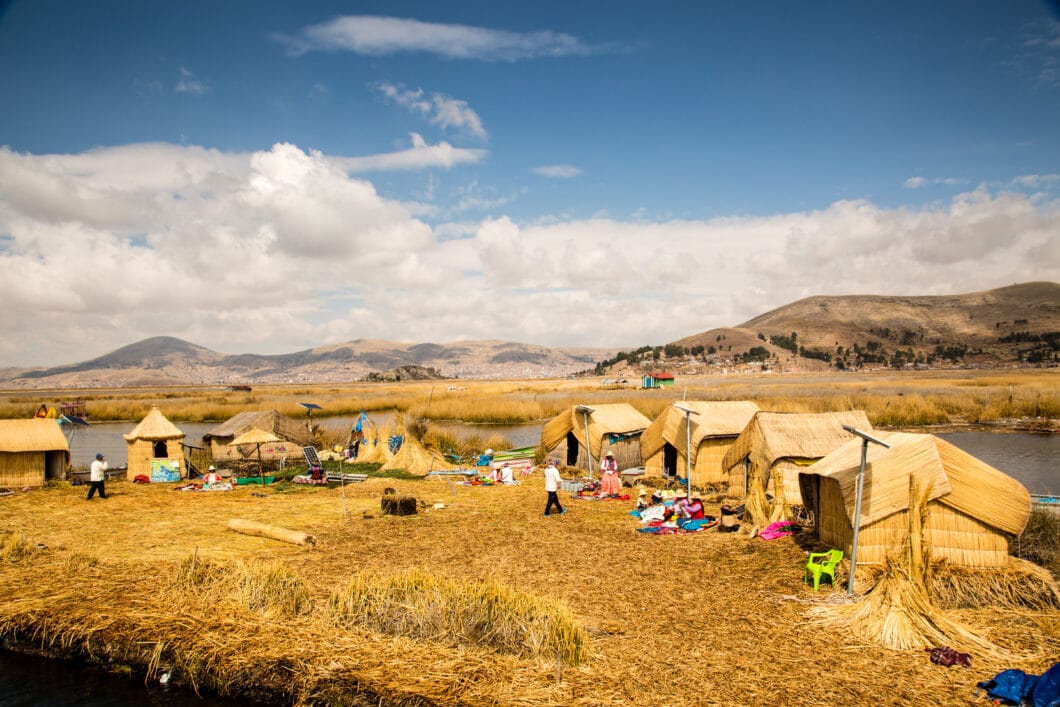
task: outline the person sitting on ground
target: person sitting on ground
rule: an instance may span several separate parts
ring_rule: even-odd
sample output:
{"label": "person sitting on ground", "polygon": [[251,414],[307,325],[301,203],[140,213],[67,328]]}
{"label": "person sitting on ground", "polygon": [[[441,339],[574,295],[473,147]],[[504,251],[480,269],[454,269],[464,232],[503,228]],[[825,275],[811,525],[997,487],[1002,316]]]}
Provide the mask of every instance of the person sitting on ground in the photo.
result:
{"label": "person sitting on ground", "polygon": [[640,510],[642,511],[648,507],[649,503],[646,489],[642,487],[639,491],[636,506],[636,510]]}
{"label": "person sitting on ground", "polygon": [[222,478],[219,473],[218,474],[214,465],[210,465],[207,473],[203,478],[203,484],[207,486],[222,483]]}
{"label": "person sitting on ground", "polygon": [[494,453],[493,449],[486,449],[479,457],[476,463],[476,466],[485,467],[491,465]]}
{"label": "person sitting on ground", "polygon": [[682,513],[683,517],[693,520],[699,520],[704,518],[705,516],[703,505],[701,499],[697,497],[693,497],[690,503],[686,503],[682,509]]}
{"label": "person sitting on ground", "polygon": [[514,484],[514,478],[513,471],[510,466],[509,463],[505,462],[500,470],[499,478],[501,483],[506,484]]}

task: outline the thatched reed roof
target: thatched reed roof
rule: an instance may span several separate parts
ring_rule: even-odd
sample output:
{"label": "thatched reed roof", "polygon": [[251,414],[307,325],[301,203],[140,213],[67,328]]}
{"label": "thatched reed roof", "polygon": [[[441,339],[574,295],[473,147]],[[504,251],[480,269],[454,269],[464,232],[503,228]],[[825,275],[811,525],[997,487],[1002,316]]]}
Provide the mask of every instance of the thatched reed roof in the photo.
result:
{"label": "thatched reed roof", "polygon": [[[910,505],[910,477],[915,476],[921,488],[930,489],[928,499],[949,506],[990,526],[1013,535],[1021,534],[1030,515],[1031,505],[1029,492],[1019,481],[934,435],[924,434],[876,432],[875,436],[892,445],[890,449],[874,444],[868,446],[861,519],[861,527],[865,527],[891,515],[908,509]],[[838,481],[849,523],[853,527],[856,496],[856,479],[860,468],[862,441],[855,437],[800,473],[832,478]]]}
{"label": "thatched reed roof", "polygon": [[0,452],[16,453],[27,452],[65,451],[69,454],[69,445],[56,419],[33,418],[31,419],[0,420]]}
{"label": "thatched reed roof", "polygon": [[177,439],[185,437],[185,433],[178,428],[163,415],[157,406],[153,406],[149,412],[133,430],[122,437],[128,442],[132,442],[138,439],[147,440],[162,440]]}
{"label": "thatched reed roof", "polygon": [[214,438],[218,438],[218,442],[224,442],[225,438],[233,438],[255,428],[273,433],[284,440],[306,446],[311,443],[311,435],[306,425],[293,420],[275,410],[267,411],[247,411],[239,413],[217,427],[204,434],[203,439],[208,443]]}
{"label": "thatched reed roof", "polygon": [[[759,410],[756,403],[748,401],[681,401],[681,405],[699,413],[691,416],[691,433],[692,461],[694,464],[698,446],[705,438],[738,436]],[[664,410],[641,435],[641,452],[645,459],[657,453],[667,443],[674,445],[683,456],[688,438],[685,428],[686,414],[672,405]]]}
{"label": "thatched reed roof", "polygon": [[[594,458],[598,458],[602,447],[602,439],[605,434],[618,434],[625,435],[640,434],[652,423],[649,419],[627,403],[609,404],[588,405],[595,410],[588,415],[590,453]],[[542,443],[546,451],[552,450],[565,439],[568,433],[574,431],[579,442],[584,443],[585,437],[585,421],[583,413],[577,411],[577,405],[570,408],[546,423],[542,431]]]}
{"label": "thatched reed roof", "polygon": [[240,435],[229,443],[230,446],[238,446],[252,444],[267,444],[281,441],[279,437],[270,432],[256,428],[252,429]]}
{"label": "thatched reed roof", "polygon": [[729,470],[749,457],[753,467],[765,475],[776,461],[787,458],[805,460],[820,459],[855,436],[843,429],[843,425],[849,425],[864,431],[871,431],[872,427],[863,411],[852,411],[825,413],[790,413],[758,412],[729,449],[722,462],[723,468]]}

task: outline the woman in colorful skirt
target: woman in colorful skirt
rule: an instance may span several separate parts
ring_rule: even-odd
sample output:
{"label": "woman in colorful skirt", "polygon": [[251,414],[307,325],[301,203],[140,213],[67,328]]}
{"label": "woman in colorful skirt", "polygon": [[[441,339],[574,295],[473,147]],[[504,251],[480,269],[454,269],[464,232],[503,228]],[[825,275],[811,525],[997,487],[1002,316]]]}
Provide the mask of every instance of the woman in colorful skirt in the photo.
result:
{"label": "woman in colorful skirt", "polygon": [[618,466],[612,452],[607,452],[601,464],[601,494],[605,496],[616,497],[621,494],[622,484],[621,478],[618,472]]}

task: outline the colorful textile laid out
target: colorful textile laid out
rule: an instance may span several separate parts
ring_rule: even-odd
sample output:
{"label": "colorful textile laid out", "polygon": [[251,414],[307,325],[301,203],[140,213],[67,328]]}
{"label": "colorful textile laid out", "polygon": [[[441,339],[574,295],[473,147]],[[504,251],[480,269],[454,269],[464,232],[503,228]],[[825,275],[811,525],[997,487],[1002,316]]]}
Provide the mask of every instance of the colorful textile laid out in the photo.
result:
{"label": "colorful textile laid out", "polygon": [[291,480],[294,483],[310,485],[326,486],[328,485],[328,481],[326,477],[315,479],[309,474],[294,476]]}
{"label": "colorful textile laid out", "polygon": [[759,533],[760,537],[765,540],[770,540],[793,535],[801,530],[801,526],[789,521],[778,521],[771,524]]}
{"label": "colorful textile laid out", "polygon": [[220,483],[206,484],[188,483],[175,488],[172,490],[179,491],[231,491],[233,487],[231,483],[225,482]]}
{"label": "colorful textile laid out", "polygon": [[582,490],[571,497],[575,499],[592,500],[611,500],[630,501],[632,497],[628,494],[624,494],[615,496],[611,496],[596,492]]}
{"label": "colorful textile laid out", "polygon": [[637,529],[639,533],[658,534],[662,535],[690,533],[699,532],[717,526],[720,522],[715,518],[707,515],[705,518],[693,520],[680,520],[675,523],[669,522],[653,521],[645,527]]}

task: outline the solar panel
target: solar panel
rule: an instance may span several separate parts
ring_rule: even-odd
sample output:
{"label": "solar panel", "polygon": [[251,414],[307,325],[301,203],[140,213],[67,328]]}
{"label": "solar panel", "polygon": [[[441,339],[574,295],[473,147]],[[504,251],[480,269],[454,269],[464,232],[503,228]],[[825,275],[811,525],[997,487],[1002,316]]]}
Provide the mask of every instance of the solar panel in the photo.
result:
{"label": "solar panel", "polygon": [[315,447],[310,446],[302,447],[302,450],[308,465],[312,468],[323,468]]}
{"label": "solar panel", "polygon": [[321,410],[322,406],[314,403],[300,402],[299,404],[309,410]]}

